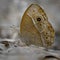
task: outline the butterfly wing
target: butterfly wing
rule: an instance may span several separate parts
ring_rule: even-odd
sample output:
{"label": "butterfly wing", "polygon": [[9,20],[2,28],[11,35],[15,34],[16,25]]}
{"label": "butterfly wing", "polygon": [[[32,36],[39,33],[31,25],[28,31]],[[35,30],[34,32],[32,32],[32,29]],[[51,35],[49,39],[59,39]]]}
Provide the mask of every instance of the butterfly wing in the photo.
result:
{"label": "butterfly wing", "polygon": [[[45,13],[44,13],[44,10],[38,5],[37,4],[32,4],[27,8],[27,10],[25,11],[24,15],[23,14],[22,20],[20,25],[20,33],[21,33],[22,41],[25,42],[27,45],[31,45],[32,43],[33,45],[37,45],[37,46],[44,46],[46,44],[47,46],[50,46],[52,44],[51,42],[53,42],[54,40],[50,40],[51,38],[50,36],[52,36],[53,33],[53,37],[52,38],[54,38],[54,31],[53,31],[53,28],[51,28],[51,24],[48,22],[48,19]],[[35,21],[35,17],[37,17],[40,13],[43,17],[46,20],[47,24],[46,23],[44,25],[43,22],[44,22],[42,18],[42,21],[40,25],[40,22],[37,22]],[[47,35],[46,32],[49,32],[50,31],[51,34],[48,36],[49,33]],[[46,39],[46,35],[49,39]],[[46,25],[46,28],[43,27]],[[45,30],[41,33],[42,30]],[[34,11],[36,12],[34,13]],[[41,28],[42,26],[43,28]],[[38,10],[40,10],[38,11]],[[32,18],[32,17],[34,17]],[[50,27],[48,28],[48,27]],[[35,11],[36,10],[36,11]],[[41,24],[42,24],[42,25]],[[50,28],[51,28],[51,29]],[[50,41],[49,40],[50,40]]]}

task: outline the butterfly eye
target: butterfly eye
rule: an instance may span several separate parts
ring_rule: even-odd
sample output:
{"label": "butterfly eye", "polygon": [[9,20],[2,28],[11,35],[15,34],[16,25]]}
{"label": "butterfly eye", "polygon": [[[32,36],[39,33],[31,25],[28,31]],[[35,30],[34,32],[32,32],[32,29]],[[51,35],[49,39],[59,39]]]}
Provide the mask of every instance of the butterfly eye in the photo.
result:
{"label": "butterfly eye", "polygon": [[41,21],[41,18],[39,17],[38,16],[37,21]]}

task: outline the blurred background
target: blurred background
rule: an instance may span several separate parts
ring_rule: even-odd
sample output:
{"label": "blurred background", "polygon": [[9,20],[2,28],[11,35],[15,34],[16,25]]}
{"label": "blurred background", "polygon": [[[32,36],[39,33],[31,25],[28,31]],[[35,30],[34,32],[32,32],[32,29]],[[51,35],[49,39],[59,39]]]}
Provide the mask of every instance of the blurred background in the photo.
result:
{"label": "blurred background", "polygon": [[[41,7],[42,5],[42,7],[45,11],[47,15],[49,20],[53,26],[55,30],[56,34],[55,43],[54,44],[58,47],[60,44],[60,0],[0,0],[0,38],[4,38],[8,36],[6,35],[11,35],[11,33],[9,33],[8,29],[9,31],[8,27],[9,28],[12,26],[18,27],[19,29],[21,20],[23,14],[26,9],[30,4],[35,3],[39,4]],[[60,48],[60,47],[59,46],[59,48]]]}

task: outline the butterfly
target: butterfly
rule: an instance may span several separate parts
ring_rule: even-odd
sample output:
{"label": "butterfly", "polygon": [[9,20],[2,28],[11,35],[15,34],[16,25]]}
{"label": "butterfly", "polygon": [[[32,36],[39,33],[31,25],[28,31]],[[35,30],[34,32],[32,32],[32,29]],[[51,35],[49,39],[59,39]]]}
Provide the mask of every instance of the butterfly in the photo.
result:
{"label": "butterfly", "polygon": [[54,41],[55,36],[55,32],[54,29],[51,24],[48,20],[48,18],[45,12],[40,5],[36,4],[31,4],[26,10],[22,18],[20,26],[20,32],[22,40],[22,41],[26,43],[26,45],[29,45],[27,46],[31,45],[42,46],[42,47],[45,46],[47,47],[52,45]]}

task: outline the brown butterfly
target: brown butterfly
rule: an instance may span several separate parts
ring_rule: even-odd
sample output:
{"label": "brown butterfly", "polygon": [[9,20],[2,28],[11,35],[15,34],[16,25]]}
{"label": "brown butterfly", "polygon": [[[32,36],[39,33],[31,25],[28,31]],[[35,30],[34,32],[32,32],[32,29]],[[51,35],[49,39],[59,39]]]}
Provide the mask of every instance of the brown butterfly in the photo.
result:
{"label": "brown butterfly", "polygon": [[51,46],[54,41],[55,34],[54,30],[52,26],[49,22],[46,14],[42,8],[37,4],[31,4],[26,10],[22,18],[22,20],[20,26],[20,31],[22,39],[22,41],[26,43],[26,45],[31,45],[32,44],[38,46],[47,46],[45,47]]}

